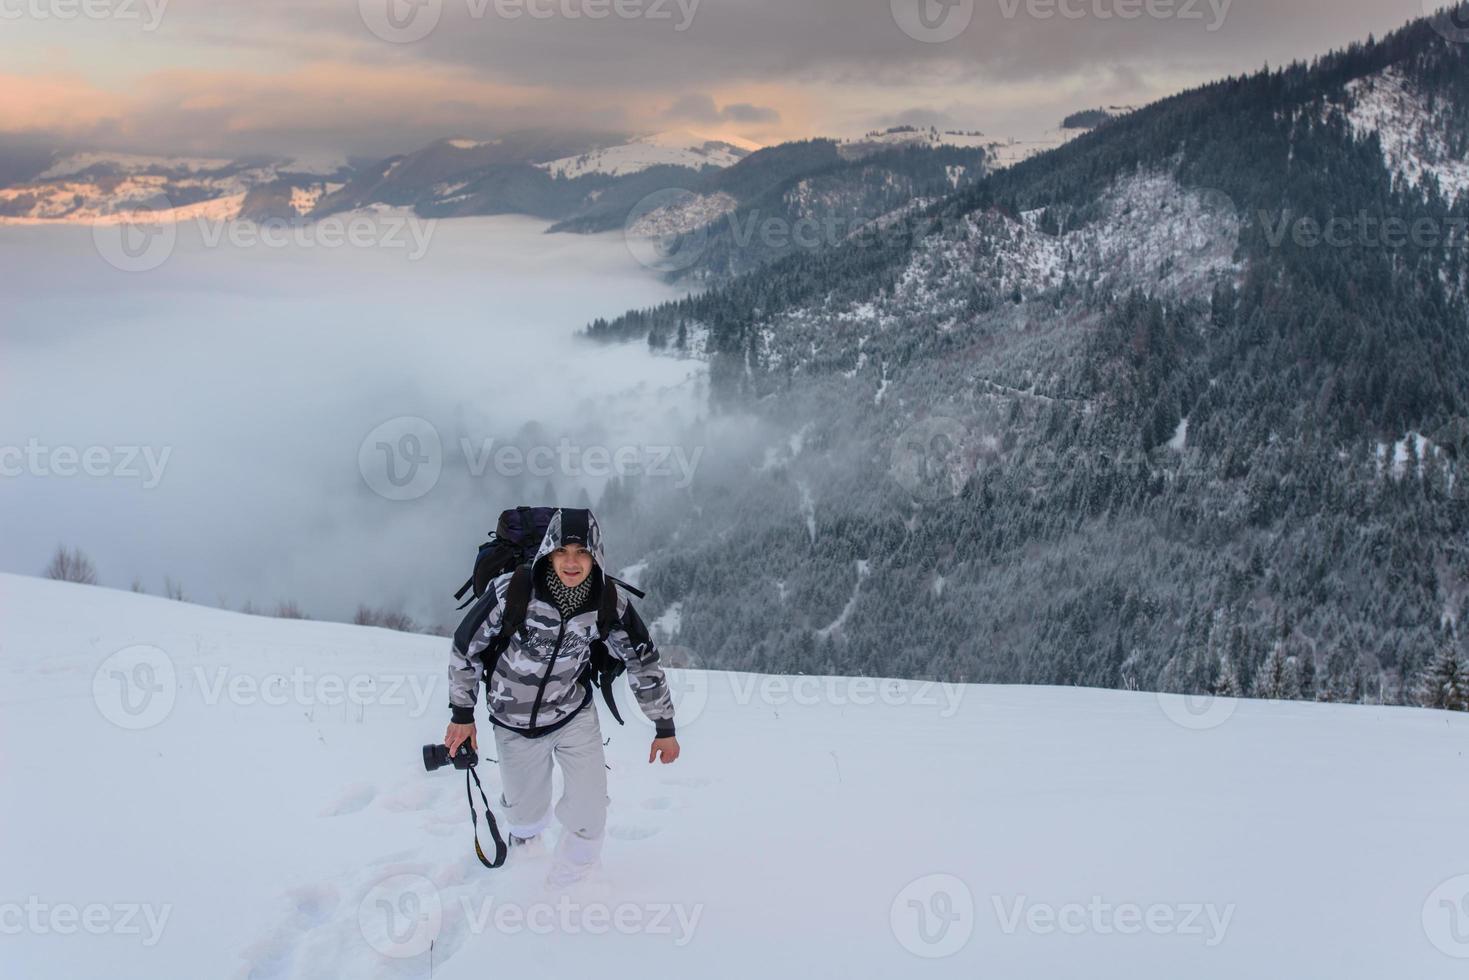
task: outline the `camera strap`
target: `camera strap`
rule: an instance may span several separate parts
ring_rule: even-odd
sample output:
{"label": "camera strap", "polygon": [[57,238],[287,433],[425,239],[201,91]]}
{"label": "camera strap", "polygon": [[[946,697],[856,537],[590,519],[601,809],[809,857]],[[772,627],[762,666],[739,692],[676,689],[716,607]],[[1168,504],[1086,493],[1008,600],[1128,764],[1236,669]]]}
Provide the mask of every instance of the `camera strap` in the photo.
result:
{"label": "camera strap", "polygon": [[[475,768],[471,767],[466,769],[466,793],[471,811],[476,855],[483,866],[491,870],[500,868],[505,862],[508,850],[506,842],[502,838],[496,821],[484,792]],[[495,844],[495,859],[492,863],[486,856],[481,846],[478,834],[478,815],[474,805],[470,782],[472,777],[474,787],[478,788],[483,803],[487,828]]]}

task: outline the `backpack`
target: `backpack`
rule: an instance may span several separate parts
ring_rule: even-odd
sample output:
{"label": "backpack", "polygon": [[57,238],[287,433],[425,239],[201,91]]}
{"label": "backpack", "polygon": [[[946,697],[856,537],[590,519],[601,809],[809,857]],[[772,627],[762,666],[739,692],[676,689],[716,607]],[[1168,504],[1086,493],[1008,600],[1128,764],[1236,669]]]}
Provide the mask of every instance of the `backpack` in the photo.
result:
{"label": "backpack", "polygon": [[[454,596],[459,600],[472,589],[474,595],[459,606],[461,610],[474,603],[454,634],[454,646],[467,656],[469,645],[490,614],[497,598],[489,587],[494,579],[514,569],[506,594],[500,627],[482,654],[483,676],[489,677],[514,634],[522,632],[533,587],[533,562],[554,514],[562,508],[524,506],[504,511],[488,541],[480,547],[470,577]],[[597,622],[598,637],[591,643],[591,660],[581,679],[587,686],[599,688],[617,724],[624,724],[612,695],[612,683],[626,670],[626,664],[608,651],[606,640],[617,624],[617,587],[644,599],[647,593],[602,571],[602,585]]]}

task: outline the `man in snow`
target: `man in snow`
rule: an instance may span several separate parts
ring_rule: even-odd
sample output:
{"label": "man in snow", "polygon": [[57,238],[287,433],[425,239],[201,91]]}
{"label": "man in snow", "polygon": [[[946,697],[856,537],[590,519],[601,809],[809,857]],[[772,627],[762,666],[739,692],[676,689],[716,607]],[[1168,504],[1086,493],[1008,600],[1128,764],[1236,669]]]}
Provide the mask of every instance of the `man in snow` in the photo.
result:
{"label": "man in snow", "polygon": [[[512,849],[534,842],[550,826],[553,758],[561,766],[565,788],[554,813],[562,828],[548,882],[557,886],[572,884],[590,874],[598,863],[606,824],[607,776],[600,726],[587,673],[598,631],[597,618],[604,581],[600,530],[590,511],[562,509],[553,516],[532,565],[532,590],[522,630],[515,633],[485,680],[503,788],[502,798]],[[629,682],[641,710],[656,726],[649,762],[673,763],[680,754],[673,721],[673,704],[655,645],[623,590],[618,590],[616,625],[607,638],[607,652],[626,664]],[[452,720],[444,740],[452,756],[466,740],[478,751],[474,713],[482,665],[481,656],[499,630],[513,572],[491,582],[497,601],[464,654],[453,649],[449,671]]]}

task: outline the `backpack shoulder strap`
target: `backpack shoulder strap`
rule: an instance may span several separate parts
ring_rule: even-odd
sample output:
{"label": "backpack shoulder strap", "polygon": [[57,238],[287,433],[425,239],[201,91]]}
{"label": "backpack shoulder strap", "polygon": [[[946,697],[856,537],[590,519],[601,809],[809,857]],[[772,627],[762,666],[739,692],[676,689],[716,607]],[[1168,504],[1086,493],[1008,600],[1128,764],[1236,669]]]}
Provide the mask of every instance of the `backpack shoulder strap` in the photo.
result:
{"label": "backpack shoulder strap", "polygon": [[619,621],[618,612],[618,596],[616,586],[616,580],[604,575],[597,619],[598,639],[605,644],[606,640]]}
{"label": "backpack shoulder strap", "polygon": [[625,724],[616,705],[612,684],[625,668],[621,661],[611,655],[606,642],[612,631],[619,623],[617,590],[613,579],[604,575],[598,611],[597,626],[598,637],[592,642],[590,676],[599,689],[612,715],[619,725]]}
{"label": "backpack shoulder strap", "polygon": [[533,580],[532,565],[526,564],[517,567],[507,589],[499,630],[495,640],[502,643],[501,650],[508,644],[509,637],[522,628],[525,621],[532,590]]}

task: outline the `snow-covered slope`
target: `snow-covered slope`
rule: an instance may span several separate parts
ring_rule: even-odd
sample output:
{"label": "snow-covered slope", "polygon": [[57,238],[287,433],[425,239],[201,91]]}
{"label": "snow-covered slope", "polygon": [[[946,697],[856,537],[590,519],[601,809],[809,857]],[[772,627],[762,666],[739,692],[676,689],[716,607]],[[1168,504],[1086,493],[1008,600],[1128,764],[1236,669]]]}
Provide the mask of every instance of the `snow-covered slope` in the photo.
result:
{"label": "snow-covered slope", "polygon": [[1021,161],[1062,145],[1088,131],[1080,128],[1057,128],[1030,138],[995,137],[976,131],[957,131],[928,128],[899,127],[885,131],[869,133],[860,137],[840,141],[838,151],[845,159],[859,159],[890,149],[919,146],[934,148],[944,146],[985,148],[990,169],[1003,169]]}
{"label": "snow-covered slope", "polygon": [[103,223],[144,209],[154,221],[184,221],[203,213],[222,220],[236,217],[251,190],[277,186],[287,198],[305,205],[341,186],[351,169],[344,158],[328,155],[265,161],[244,161],[102,153],[78,153],[57,158],[48,169],[29,181],[0,189],[0,224]]}
{"label": "snow-covered slope", "polygon": [[736,138],[717,139],[687,131],[671,131],[641,137],[624,144],[597,149],[580,155],[537,164],[540,168],[558,176],[573,178],[594,172],[618,176],[635,173],[660,165],[682,166],[697,169],[711,166],[721,168],[731,166],[759,148],[759,144]]}
{"label": "snow-covered slope", "polygon": [[[685,757],[672,767],[647,765],[648,729],[623,693],[627,728],[608,723],[612,810],[603,881],[560,898],[542,891],[545,858],[517,853],[504,871],[485,872],[472,857],[462,779],[421,770],[418,747],[443,734],[445,641],[340,625],[258,618],[121,592],[0,575],[0,745],[5,749],[0,810],[0,946],[7,978],[310,978],[541,976],[555,976],[1156,978],[1331,977],[1335,980],[1461,977],[1469,938],[1469,871],[1462,817],[1469,805],[1469,717],[1417,710],[1227,701],[1202,706],[1147,694],[672,672]],[[493,800],[500,780],[488,762],[480,768]]]}
{"label": "snow-covered slope", "polygon": [[935,128],[895,127],[887,130],[870,132],[858,137],[841,140],[838,145],[838,151],[845,159],[858,159],[887,150],[906,147],[927,147],[934,148],[942,146],[977,147],[985,145],[990,140],[978,131],[941,131]]}
{"label": "snow-covered slope", "polygon": [[1451,200],[1460,197],[1469,186],[1469,159],[1455,149],[1463,140],[1454,136],[1453,106],[1424,91],[1395,66],[1353,82],[1347,86],[1350,103],[1347,116],[1355,134],[1362,139],[1376,131],[1387,168],[1407,184],[1418,185],[1428,176],[1436,177],[1443,195]]}

